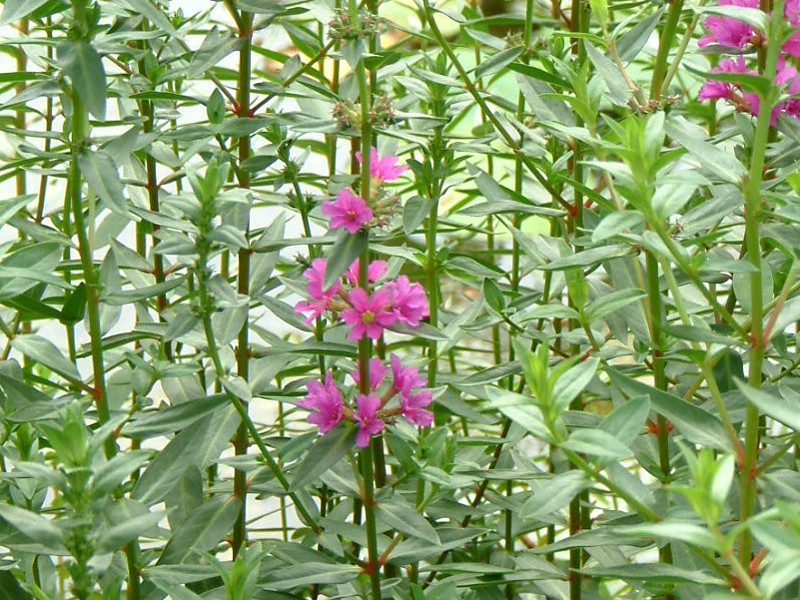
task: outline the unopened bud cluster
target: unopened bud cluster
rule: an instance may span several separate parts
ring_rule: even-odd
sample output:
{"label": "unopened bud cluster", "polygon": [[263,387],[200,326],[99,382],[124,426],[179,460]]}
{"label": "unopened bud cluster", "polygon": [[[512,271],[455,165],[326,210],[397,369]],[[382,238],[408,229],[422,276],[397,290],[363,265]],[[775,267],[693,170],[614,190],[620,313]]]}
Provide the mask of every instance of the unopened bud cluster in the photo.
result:
{"label": "unopened bud cluster", "polygon": [[329,32],[328,34],[330,39],[340,41],[358,39],[372,36],[380,34],[384,29],[382,21],[378,16],[366,11],[362,11],[354,22],[350,13],[347,10],[338,11],[328,24]]}

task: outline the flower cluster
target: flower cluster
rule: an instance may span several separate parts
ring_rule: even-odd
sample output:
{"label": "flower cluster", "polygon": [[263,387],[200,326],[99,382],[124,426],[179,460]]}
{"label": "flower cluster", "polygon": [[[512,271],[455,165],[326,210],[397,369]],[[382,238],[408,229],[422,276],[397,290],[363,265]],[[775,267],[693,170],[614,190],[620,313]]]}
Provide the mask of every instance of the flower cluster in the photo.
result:
{"label": "flower cluster", "polygon": [[[307,314],[306,325],[327,311],[332,320],[340,319],[349,326],[348,339],[355,341],[365,338],[379,339],[386,328],[399,323],[417,328],[428,313],[427,296],[421,284],[411,282],[405,274],[392,280],[382,281],[388,267],[383,260],[376,260],[367,265],[367,286],[359,287],[360,264],[358,259],[328,288],[324,287],[327,258],[316,258],[304,273],[309,300],[297,302],[294,312]],[[353,392],[354,401],[347,404],[330,371],[326,372],[324,381],[309,381],[307,395],[298,405],[309,410],[308,422],[317,425],[323,434],[345,419],[358,424],[356,442],[359,447],[367,447],[371,436],[379,432],[398,415],[417,425],[426,426],[431,424],[434,415],[425,408],[432,402],[432,391],[423,387],[425,383],[416,368],[404,366],[396,355],[391,355],[389,368],[379,358],[373,358],[364,367],[369,373],[369,382],[360,385],[360,368],[350,374],[360,392]],[[409,167],[399,164],[396,156],[379,156],[375,148],[370,149],[369,199],[358,197],[349,187],[340,190],[335,200],[323,203],[321,209],[332,229],[345,228],[351,235],[373,224],[382,225],[382,213],[388,214],[397,199],[384,191],[383,184],[400,176]],[[390,369],[392,374],[391,383],[383,383]],[[356,158],[362,162],[362,154],[356,153]]]}
{"label": "flower cluster", "polygon": [[[345,278],[350,287],[337,282],[327,289],[323,289],[323,281],[328,259],[317,257],[303,275],[307,280],[307,290],[311,300],[298,302],[295,307],[295,313],[310,313],[305,322],[310,323],[325,312],[330,311],[334,320],[338,316],[350,327],[348,338],[354,342],[365,335],[371,339],[378,339],[386,328],[398,322],[417,328],[423,318],[428,315],[427,298],[421,284],[409,280],[407,276],[401,275],[394,280],[385,282],[370,293],[360,287],[356,287],[359,261],[355,261],[345,273]],[[368,265],[368,277],[371,284],[377,281],[386,273],[386,262],[377,259]]]}
{"label": "flower cluster", "polygon": [[[366,200],[354,194],[350,188],[344,188],[339,191],[335,200],[323,203],[321,208],[323,215],[329,217],[329,224],[332,229],[345,228],[350,234],[354,234],[363,227],[369,225],[375,216],[374,208],[380,212],[390,207],[395,201],[390,198],[388,203],[383,201],[381,188],[384,182],[393,181],[409,168],[405,165],[397,166],[398,156],[387,156],[380,158],[376,149],[371,148],[370,169],[372,188],[372,197],[369,202],[374,206],[369,206]],[[361,161],[361,155],[357,152],[357,159]]]}
{"label": "flower cluster", "polygon": [[[766,44],[766,39],[763,33],[747,23],[731,17],[711,15],[705,19],[704,26],[711,33],[699,39],[698,46],[705,47],[714,43],[724,47],[729,47],[738,52],[758,49]],[[743,90],[739,84],[711,79],[701,87],[697,100],[716,99],[725,99],[731,102],[740,110],[757,115],[760,104],[758,94]],[[795,67],[790,64],[791,57],[800,57],[800,32],[795,32],[782,44],[775,81],[776,86],[785,87],[790,95],[800,94],[800,75]],[[710,73],[724,73],[757,74],[755,70],[748,68],[742,54],[732,58],[723,58],[716,67],[711,69]],[[779,114],[783,113],[800,119],[800,100],[791,98],[776,105],[771,112],[771,122],[774,126]],[[800,26],[800,0],[788,0],[784,5],[784,16],[793,27]],[[759,8],[758,0],[719,0],[718,6],[729,5],[750,8]]]}
{"label": "flower cluster", "polygon": [[[343,420],[353,421],[359,426],[355,444],[362,448],[368,446],[371,436],[381,432],[387,423],[391,423],[397,415],[402,415],[408,422],[421,426],[429,426],[433,420],[433,413],[425,409],[432,402],[432,391],[423,387],[425,383],[417,368],[403,365],[394,353],[390,358],[390,369],[379,358],[372,358],[369,362],[369,393],[357,393],[355,389],[348,394],[355,397],[355,408],[349,403],[345,403],[343,395],[329,370],[326,374],[324,383],[312,380],[308,384],[308,394],[297,404],[310,411],[308,422],[317,425],[321,433],[327,433]],[[359,383],[359,369],[349,373],[357,387]],[[388,372],[391,371],[391,382],[385,382]],[[399,396],[399,402],[392,401]]]}
{"label": "flower cluster", "polygon": [[378,16],[366,11],[362,11],[354,24],[349,11],[346,10],[342,11],[337,11],[335,15],[328,23],[330,40],[351,40],[371,36],[378,35],[383,32],[385,28],[381,20]]}
{"label": "flower cluster", "polygon": [[[332,113],[332,118],[342,126],[346,128],[353,128],[359,131],[362,123],[361,106],[349,100],[335,103]],[[394,107],[391,97],[387,95],[380,95],[375,97],[368,115],[369,124],[373,127],[384,127],[392,122],[395,117]]]}

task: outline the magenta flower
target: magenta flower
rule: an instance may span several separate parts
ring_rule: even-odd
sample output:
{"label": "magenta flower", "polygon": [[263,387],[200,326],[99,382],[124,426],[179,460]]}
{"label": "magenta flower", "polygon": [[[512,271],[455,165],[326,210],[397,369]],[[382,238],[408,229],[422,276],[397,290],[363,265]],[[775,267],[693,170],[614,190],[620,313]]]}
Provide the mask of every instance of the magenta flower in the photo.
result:
{"label": "magenta flower", "polygon": [[338,192],[336,200],[331,202],[323,202],[321,211],[324,215],[330,217],[330,227],[333,229],[344,227],[349,233],[354,234],[364,225],[368,223],[373,217],[373,211],[368,207],[363,199],[357,196],[348,188],[343,188]]}
{"label": "magenta flower", "polygon": [[[373,391],[379,387],[389,370],[379,358],[374,357],[369,360],[369,372],[370,386]],[[357,385],[360,383],[360,374],[358,369],[351,371],[351,376]]]}
{"label": "magenta flower", "polygon": [[430,426],[433,421],[433,412],[424,409],[432,402],[432,391],[429,389],[424,389],[416,393],[401,396],[401,414],[410,422],[419,426]]}
{"label": "magenta flower", "polygon": [[[784,104],[784,109],[787,115],[800,119],[800,98],[789,98]],[[795,76],[790,80],[788,88],[789,94],[794,95],[800,94],[800,76]]]}
{"label": "magenta flower", "polygon": [[432,402],[432,390],[424,389],[414,392],[414,388],[419,388],[425,385],[426,381],[420,376],[418,368],[403,366],[398,356],[393,354],[390,357],[393,380],[393,389],[400,394],[400,405],[401,413],[409,422],[421,426],[429,426],[433,420],[433,414],[424,408]]}
{"label": "magenta flower", "polygon": [[315,380],[309,381],[307,385],[308,393],[304,399],[298,402],[298,406],[315,411],[308,415],[308,422],[317,425],[321,433],[325,433],[337,425],[343,416],[342,408],[343,402],[341,394],[333,381],[330,370],[326,375],[325,384]]}
{"label": "magenta flower", "polygon": [[[387,267],[386,261],[376,260],[375,261],[371,261],[368,267],[368,281],[373,283],[385,274]],[[359,259],[356,259],[344,274],[353,285],[357,285],[358,281]]]}
{"label": "magenta flower", "polygon": [[381,335],[384,328],[394,323],[398,317],[391,311],[391,301],[389,289],[384,288],[378,289],[370,296],[361,288],[355,288],[349,292],[349,301],[352,307],[342,311],[341,316],[344,321],[353,327],[348,334],[348,339],[355,341],[366,335],[372,339],[378,339]]}
{"label": "magenta flower", "polygon": [[410,395],[413,388],[424,386],[426,382],[419,374],[418,368],[413,367],[403,366],[398,355],[392,354],[390,358],[393,381],[393,389],[397,392],[404,396]]}
{"label": "magenta flower", "polygon": [[[710,34],[699,39],[698,46],[703,47],[713,42],[726,46],[742,48],[752,40],[755,29],[746,23],[730,17],[711,15],[705,19],[703,26],[709,30]],[[718,5],[723,6],[728,5],[752,8],[758,8],[758,0],[719,0]]]}
{"label": "magenta flower", "polygon": [[386,287],[390,290],[392,303],[392,309],[394,313],[400,321],[414,327],[418,326],[422,318],[428,315],[427,297],[424,288],[417,282],[411,284],[407,276],[401,274],[395,281],[386,283]]}
{"label": "magenta flower", "polygon": [[357,410],[355,418],[359,425],[356,441],[357,446],[361,448],[366,447],[369,443],[371,436],[380,432],[384,427],[384,421],[376,417],[377,412],[381,404],[381,400],[375,394],[363,395],[357,396]]}
{"label": "magenta flower", "polygon": [[308,279],[307,288],[309,294],[314,301],[301,301],[297,303],[294,309],[294,313],[302,313],[310,311],[311,315],[303,323],[307,325],[312,322],[328,308],[333,297],[338,293],[341,286],[338,281],[332,286],[326,290],[321,289],[327,262],[323,257],[312,260],[311,267],[304,272],[303,276]]}
{"label": "magenta flower", "polygon": [[[698,100],[725,98],[735,103],[740,110],[747,110],[753,114],[758,114],[759,103],[757,94],[746,92],[742,92],[740,86],[726,82],[715,80],[709,80],[699,89]],[[720,61],[718,66],[710,70],[711,73],[724,72],[757,74],[754,70],[746,68],[744,58],[740,56],[735,59],[724,59]]]}
{"label": "magenta flower", "polygon": [[[380,158],[376,148],[372,147],[370,153],[370,174],[372,178],[380,180],[382,182],[394,180],[408,169],[407,165],[395,166],[400,158],[391,155]],[[361,152],[356,152],[356,158],[361,162]]]}

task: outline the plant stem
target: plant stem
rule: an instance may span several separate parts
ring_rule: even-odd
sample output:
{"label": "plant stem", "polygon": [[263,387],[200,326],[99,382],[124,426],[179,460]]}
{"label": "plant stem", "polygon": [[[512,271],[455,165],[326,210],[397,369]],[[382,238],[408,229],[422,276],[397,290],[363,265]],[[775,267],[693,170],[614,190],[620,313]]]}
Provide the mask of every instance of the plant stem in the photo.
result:
{"label": "plant stem", "polygon": [[[99,289],[97,275],[93,260],[93,254],[87,234],[87,224],[84,220],[82,201],[82,177],[78,162],[78,157],[88,143],[88,112],[73,82],[71,90],[72,114],[70,122],[71,132],[69,180],[70,202],[78,240],[78,248],[87,294],[87,308],[93,376],[94,401],[100,423],[109,421],[109,411],[107,400],[101,326],[99,312]],[[86,0],[73,0],[72,4],[75,23],[85,23]],[[110,435],[103,445],[108,459],[116,453],[114,438]]]}
{"label": "plant stem", "polygon": [[[651,342],[651,358],[653,366],[653,375],[655,388],[666,392],[667,388],[662,331],[663,327],[664,309],[659,286],[659,267],[657,259],[652,252],[646,252],[647,288]],[[670,464],[667,423],[663,415],[659,413],[657,417],[657,436],[659,463],[662,474],[662,485],[670,480]],[[659,551],[660,563],[672,564],[673,560],[671,544],[665,544]],[[666,597],[671,600],[672,595],[668,593]]]}
{"label": "plant stem", "polygon": [[[771,89],[767,97],[760,97],[760,106],[752,145],[749,175],[745,183],[745,235],[747,246],[747,257],[754,270],[750,273],[751,311],[748,384],[754,388],[761,388],[764,353],[760,226],[761,188],[767,143],[770,129],[770,117],[774,102],[772,94],[776,91]],[[745,423],[744,459],[740,479],[740,522],[745,523],[754,515],[756,500],[756,472],[758,457],[760,411],[751,403],[747,404]],[[784,0],[777,0],[771,8],[773,12],[770,38],[765,57],[764,75],[772,82],[775,78],[779,44],[776,33],[782,26]],[[739,538],[738,557],[741,564],[750,564],[752,549],[752,536],[748,528],[744,528]]]}
{"label": "plant stem", "polygon": [[[242,10],[236,20],[239,29],[238,34],[243,43],[239,53],[239,65],[237,99],[239,120],[249,118],[250,107],[251,67],[251,51],[253,31],[253,14]],[[233,528],[233,553],[234,559],[246,543],[246,511],[247,489],[246,474],[244,470],[238,469],[234,471],[234,495],[242,500],[242,508]],[[246,381],[249,379],[249,317],[243,324],[238,334],[237,343],[237,375]],[[249,298],[250,278],[250,248],[241,248],[238,253],[237,293]],[[240,189],[250,189],[250,173],[242,168],[242,164],[251,156],[251,142],[249,134],[238,138],[238,162],[237,177]],[[249,442],[246,422],[244,420],[237,429],[234,440],[235,456],[246,455]],[[245,225],[245,238],[249,231],[249,212],[248,221]],[[229,10],[236,16],[237,9],[232,5]],[[247,404],[242,401],[242,409],[247,412]]]}
{"label": "plant stem", "polygon": [[[360,452],[361,473],[363,481],[362,501],[364,510],[369,568],[368,573],[370,581],[372,600],[381,600],[381,579],[377,538],[377,528],[374,507],[374,485],[373,448],[369,445]],[[361,196],[369,203],[371,194],[371,174],[370,165],[371,161],[372,131],[369,117],[371,109],[371,89],[367,81],[367,69],[361,60],[355,69],[359,88],[361,109],[361,136],[360,140],[361,160]],[[358,347],[359,363],[359,392],[367,396],[370,392],[369,362],[373,345],[368,337],[364,336],[359,341]],[[369,295],[369,283],[368,272],[370,257],[370,251],[368,243],[359,257],[358,285]]]}
{"label": "plant stem", "polygon": [[651,91],[650,98],[657,101],[661,98],[669,54],[669,51],[673,41],[683,5],[683,0],[668,0],[669,8],[666,22],[659,36],[659,44],[653,71],[651,82]]}

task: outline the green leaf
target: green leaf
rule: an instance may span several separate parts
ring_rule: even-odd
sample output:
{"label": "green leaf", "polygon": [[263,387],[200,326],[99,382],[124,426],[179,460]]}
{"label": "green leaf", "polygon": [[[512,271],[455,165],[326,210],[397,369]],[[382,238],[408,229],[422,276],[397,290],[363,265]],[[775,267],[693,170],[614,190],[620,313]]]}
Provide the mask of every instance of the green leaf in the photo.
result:
{"label": "green leaf", "polygon": [[34,600],[33,596],[22,588],[19,582],[10,570],[0,570],[0,600]]}
{"label": "green leaf", "polygon": [[505,307],[505,302],[504,297],[500,289],[491,279],[485,278],[483,281],[483,295],[487,305],[490,309],[499,314],[503,314]]}
{"label": "green leaf", "polygon": [[319,438],[309,451],[302,463],[297,468],[297,473],[291,482],[290,487],[292,491],[298,491],[319,477],[354,448],[356,432],[356,428],[340,425],[336,427]]}
{"label": "green leaf", "polygon": [[475,75],[479,78],[491,75],[501,70],[521,55],[523,48],[519,46],[502,50],[494,54],[490,57],[480,62],[475,69]]}
{"label": "green leaf", "polygon": [[153,410],[140,411],[133,414],[133,418],[124,425],[121,435],[135,439],[146,439],[186,429],[197,421],[228,402],[226,395],[221,393],[203,398],[194,399],[190,401]]}
{"label": "green leaf", "polygon": [[611,434],[625,445],[629,447],[641,432],[649,413],[650,403],[647,395],[635,397],[620,405],[607,415],[600,424],[599,428]]}
{"label": "green leaf", "polygon": [[[4,519],[13,528],[32,540],[48,549],[54,554],[60,554],[65,551],[62,532],[54,522],[36,513],[4,503],[0,503],[0,518]],[[5,546],[14,547],[10,542],[4,542]]]}
{"label": "green leaf", "polygon": [[640,299],[646,295],[645,291],[635,288],[627,288],[603,295],[597,298],[588,305],[585,310],[586,318],[590,323],[605,317]]}
{"label": "green leaf", "polygon": [[157,564],[171,564],[182,563],[197,553],[212,550],[225,536],[241,510],[242,503],[240,498],[230,495],[226,497],[218,496],[207,502],[179,526],[173,533],[158,560]]}
{"label": "green leaf", "polygon": [[633,453],[628,447],[617,438],[603,430],[599,429],[577,429],[571,432],[567,440],[560,445],[563,448],[576,452],[604,458],[622,459],[629,458]]}
{"label": "green leaf", "polygon": [[558,258],[546,265],[541,266],[540,269],[557,271],[564,270],[576,267],[586,267],[594,265],[602,261],[624,256],[630,253],[630,248],[624,245],[618,244],[610,244],[586,250]]}
{"label": "green leaf", "polygon": [[672,423],[680,433],[693,443],[728,451],[732,450],[731,445],[724,428],[718,417],[693,404],[678,397],[627,377],[618,371],[610,367],[605,370],[609,375],[612,383],[630,397],[649,396],[652,407]]}
{"label": "green leaf", "polygon": [[660,20],[665,9],[660,8],[654,13],[645,19],[640,20],[615,42],[616,50],[621,61],[626,64],[633,60],[637,57],[648,41]]}
{"label": "green leaf", "polygon": [[0,227],[2,227],[24,207],[29,203],[36,198],[36,194],[28,194],[26,195],[18,196],[6,200],[0,201]]}
{"label": "green leaf", "polygon": [[73,324],[77,323],[83,319],[85,315],[87,303],[87,294],[85,282],[81,282],[77,287],[68,294],[63,306],[60,319],[63,324]]}
{"label": "green leaf", "polygon": [[399,494],[394,494],[391,498],[377,502],[375,506],[375,513],[376,517],[391,527],[402,532],[425,540],[438,546],[441,542],[434,527],[419,513],[417,509],[406,502]]}
{"label": "green leaf", "polygon": [[47,3],[50,0],[4,0],[2,15],[0,15],[0,26],[8,25],[18,21],[23,18],[29,15],[37,9]]}
{"label": "green leaf", "polygon": [[590,4],[591,14],[604,31],[608,23],[609,14],[607,0],[590,0]]}
{"label": "green leaf", "polygon": [[244,43],[244,39],[236,37],[229,33],[221,34],[215,25],[209,32],[199,48],[195,53],[188,68],[187,73],[190,78],[197,78],[203,75],[204,72],[218,64],[225,56],[240,49]]}
{"label": "green leaf", "polygon": [[132,490],[131,497],[147,505],[151,505],[162,501],[179,479],[188,466],[206,467],[221,454],[228,445],[230,438],[238,427],[240,420],[233,406],[218,410],[206,416],[193,426],[183,430],[171,440],[145,470]]}
{"label": "green leaf", "polygon": [[323,290],[327,290],[335,284],[343,274],[359,256],[367,246],[368,240],[368,232],[361,230],[352,235],[343,229],[338,238],[327,254],[328,258],[323,279]]}
{"label": "green leaf", "polygon": [[551,435],[545,423],[540,409],[534,405],[531,398],[506,390],[491,386],[486,389],[490,401],[486,408],[498,409],[510,419],[540,439],[547,441],[551,441]]}
{"label": "green leaf", "polygon": [[17,336],[12,342],[12,346],[15,350],[52,370],[70,380],[75,381],[80,381],[80,375],[75,364],[69,361],[55,345],[47,339],[38,335],[32,334]]}
{"label": "green leaf", "polygon": [[717,539],[706,527],[693,523],[665,520],[658,522],[616,528],[619,533],[638,537],[642,536],[681,541],[686,543],[713,550],[717,550],[719,545]]}
{"label": "green leaf", "polygon": [[552,394],[552,401],[558,414],[567,409],[569,405],[586,387],[594,377],[599,365],[599,358],[592,357],[572,367],[560,376],[554,384]]}
{"label": "green leaf", "polygon": [[640,229],[645,221],[643,214],[637,211],[631,210],[625,210],[607,214],[597,225],[592,233],[592,242],[601,242],[611,238],[627,230]]}
{"label": "green leaf", "polygon": [[307,587],[311,585],[342,584],[349,582],[357,578],[361,572],[361,568],[357,565],[335,564],[320,562],[311,562],[303,564],[297,564],[284,568],[274,569],[264,578],[259,580],[259,585],[267,589],[282,591],[297,588]]}
{"label": "green leaf", "polygon": [[533,495],[524,502],[521,511],[522,518],[529,519],[539,518],[561,509],[568,505],[577,494],[591,486],[592,482],[583,471],[575,470],[570,470],[555,476],[545,482]]}
{"label": "green leaf", "polygon": [[[625,78],[620,71],[617,65],[601,52],[594,47],[587,39],[584,42],[588,56],[595,67],[598,73],[605,83],[609,93],[609,97],[617,106],[625,106],[632,94]],[[606,3],[602,0],[589,0],[594,3],[601,2]]]}
{"label": "green leaf", "polygon": [[[732,155],[707,142],[707,132],[696,125],[684,119],[670,118],[665,126],[666,133],[689,151],[690,154],[704,170],[714,175],[721,180],[738,186],[747,174],[745,168],[738,160],[734,160]],[[708,77],[707,73],[703,72],[703,77]]]}
{"label": "green leaf", "polygon": [[538,80],[563,89],[570,89],[571,85],[565,80],[549,72],[533,66],[522,63],[513,63],[509,65],[509,69],[533,79]]}
{"label": "green leaf", "polygon": [[100,55],[87,41],[62,41],[56,47],[58,64],[66,75],[71,79],[73,88],[85,104],[89,112],[100,120],[104,120],[106,111],[106,78]]}
{"label": "green leaf", "polygon": [[112,492],[134,471],[143,465],[148,459],[151,453],[149,450],[130,450],[116,455],[103,465],[96,469],[90,483],[91,494],[93,498],[98,499]]}
{"label": "green leaf", "polygon": [[746,382],[736,379],[735,383],[747,400],[763,413],[796,431],[800,431],[800,403],[792,402],[777,396],[763,389],[757,389],[752,387]]}
{"label": "green leaf", "polygon": [[99,534],[96,539],[96,550],[99,554],[113,552],[132,540],[149,530],[153,529],[166,515],[166,511],[159,511],[135,516],[116,524]]}
{"label": "green leaf", "polygon": [[99,198],[105,202],[109,209],[125,217],[133,218],[128,210],[123,195],[123,189],[117,169],[109,155],[102,151],[82,151],[78,156],[78,164],[81,171],[90,188]]}
{"label": "green leaf", "polygon": [[740,354],[729,348],[722,349],[722,356],[715,364],[712,370],[713,376],[719,390],[722,394],[735,388],[735,383],[737,379],[741,380],[745,379],[743,360]]}
{"label": "green leaf", "polygon": [[403,230],[408,236],[415,232],[429,214],[431,209],[436,201],[432,199],[427,200],[420,196],[414,196],[405,202],[403,209]]}
{"label": "green leaf", "polygon": [[640,581],[649,581],[663,583],[689,583],[697,585],[713,585],[722,586],[727,584],[724,580],[716,578],[705,572],[696,570],[690,570],[670,564],[649,562],[647,563],[630,563],[615,565],[596,566],[582,570],[585,575],[591,577],[606,577],[616,579]]}

